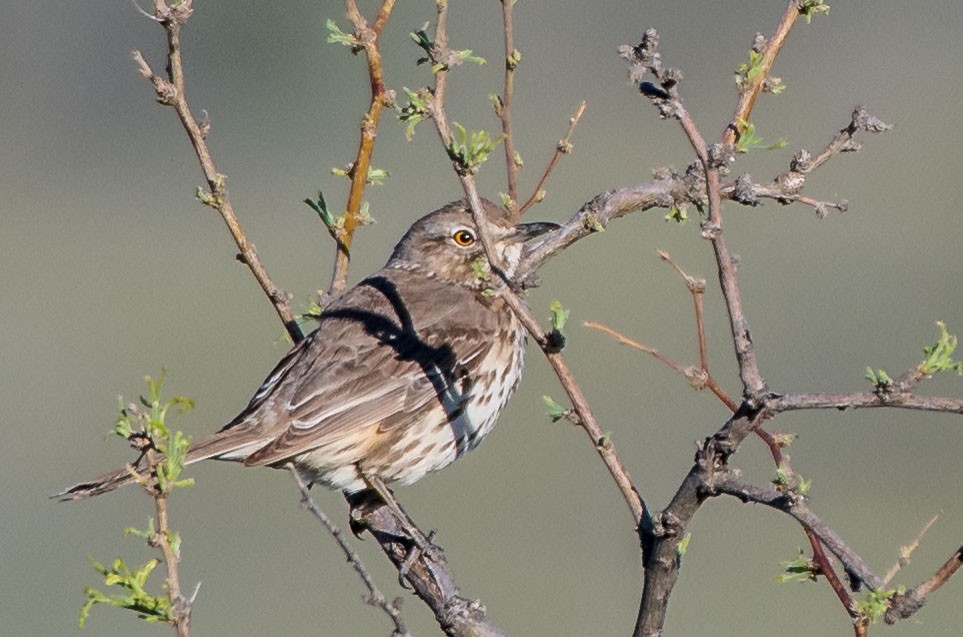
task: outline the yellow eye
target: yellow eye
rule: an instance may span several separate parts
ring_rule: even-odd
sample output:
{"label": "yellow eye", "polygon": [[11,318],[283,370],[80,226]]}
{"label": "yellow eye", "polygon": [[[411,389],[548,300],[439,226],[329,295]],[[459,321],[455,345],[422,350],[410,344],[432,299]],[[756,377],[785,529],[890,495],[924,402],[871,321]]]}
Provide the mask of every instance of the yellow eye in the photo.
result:
{"label": "yellow eye", "polygon": [[473,245],[476,240],[475,235],[470,231],[466,229],[458,229],[453,233],[452,238],[457,245],[463,247],[467,247]]}

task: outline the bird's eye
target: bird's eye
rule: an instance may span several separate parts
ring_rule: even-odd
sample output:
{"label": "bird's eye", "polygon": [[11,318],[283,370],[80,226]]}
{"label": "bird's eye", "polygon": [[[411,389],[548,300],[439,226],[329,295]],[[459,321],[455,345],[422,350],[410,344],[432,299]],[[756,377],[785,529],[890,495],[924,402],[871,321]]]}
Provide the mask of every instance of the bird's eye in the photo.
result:
{"label": "bird's eye", "polygon": [[466,247],[473,245],[476,240],[475,235],[469,230],[463,228],[455,231],[452,236],[453,241],[459,246]]}

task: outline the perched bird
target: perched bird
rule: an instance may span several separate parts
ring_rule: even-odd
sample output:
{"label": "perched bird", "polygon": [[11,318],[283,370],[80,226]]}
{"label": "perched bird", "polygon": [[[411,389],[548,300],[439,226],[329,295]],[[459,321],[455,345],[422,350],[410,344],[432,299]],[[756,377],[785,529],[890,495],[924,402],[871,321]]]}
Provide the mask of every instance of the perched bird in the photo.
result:
{"label": "perched bird", "polygon": [[[518,384],[523,366],[526,332],[498,292],[468,206],[464,201],[451,203],[417,220],[400,240],[385,266],[330,303],[319,316],[317,329],[295,346],[269,374],[243,411],[217,433],[190,446],[186,464],[208,459],[235,461],[248,466],[285,467],[291,462],[306,481],[353,493],[372,486],[384,495],[384,484],[414,482],[430,472],[439,470],[478,445],[490,431]],[[508,211],[485,200],[484,209],[502,272],[511,280],[525,247],[558,225],[548,223],[512,224]],[[143,457],[138,463],[72,487],[54,497],[65,500],[96,496],[134,481],[133,471],[147,471]]]}

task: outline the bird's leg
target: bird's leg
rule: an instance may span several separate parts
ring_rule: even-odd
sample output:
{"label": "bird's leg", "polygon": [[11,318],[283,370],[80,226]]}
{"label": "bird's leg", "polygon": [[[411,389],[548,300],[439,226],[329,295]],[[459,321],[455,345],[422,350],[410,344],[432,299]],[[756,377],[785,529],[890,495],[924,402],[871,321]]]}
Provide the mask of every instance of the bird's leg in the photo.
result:
{"label": "bird's leg", "polygon": [[434,531],[430,532],[427,536],[420,530],[396,500],[393,494],[380,477],[369,474],[359,467],[359,471],[367,486],[374,491],[399,521],[404,530],[410,537],[413,547],[399,566],[399,582],[403,589],[407,587],[405,579],[415,561],[423,554],[437,560],[441,549],[432,542]]}
{"label": "bird's leg", "polygon": [[362,477],[369,488],[375,491],[392,513],[397,517],[417,548],[421,550],[427,550],[432,547],[430,540],[416,525],[396,500],[393,494],[380,477],[368,474],[362,470]]}

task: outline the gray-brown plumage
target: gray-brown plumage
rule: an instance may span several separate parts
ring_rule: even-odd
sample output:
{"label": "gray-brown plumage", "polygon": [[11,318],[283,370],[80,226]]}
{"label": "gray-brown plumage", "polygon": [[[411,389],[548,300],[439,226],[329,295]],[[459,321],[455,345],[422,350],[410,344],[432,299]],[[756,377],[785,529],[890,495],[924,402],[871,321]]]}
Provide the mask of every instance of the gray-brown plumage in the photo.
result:
{"label": "gray-brown plumage", "polygon": [[[386,266],[326,306],[315,330],[284,357],[259,388],[244,411],[214,435],[191,446],[187,464],[210,458],[242,462],[247,466],[283,466],[292,461],[305,479],[352,493],[368,486],[368,477],[390,482],[410,483],[445,466],[475,446],[488,434],[518,383],[523,365],[525,333],[512,312],[493,290],[484,252],[465,202],[454,202],[416,221],[395,248]],[[486,201],[485,210],[503,270],[510,278],[526,243],[556,226],[549,224],[512,225],[506,210]],[[78,499],[104,493],[134,480],[126,467],[71,488],[56,496],[62,499]]]}

